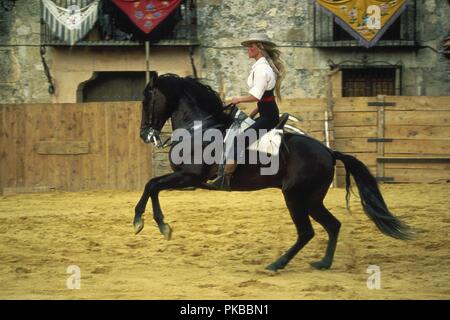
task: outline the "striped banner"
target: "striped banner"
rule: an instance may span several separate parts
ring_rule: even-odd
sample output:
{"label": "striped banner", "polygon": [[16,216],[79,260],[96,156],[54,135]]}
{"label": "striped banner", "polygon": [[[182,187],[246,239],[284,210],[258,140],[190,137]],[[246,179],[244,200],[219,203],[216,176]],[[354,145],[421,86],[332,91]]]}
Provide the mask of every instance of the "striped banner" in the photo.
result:
{"label": "striped banner", "polygon": [[58,6],[52,0],[42,0],[42,18],[49,27],[51,31],[54,35],[68,44],[73,45],[84,37],[92,28],[96,22],[98,17],[98,10],[99,0],[95,0],[89,4],[81,6],[86,3],[86,0],[78,0],[73,4],[67,6],[67,8]]}

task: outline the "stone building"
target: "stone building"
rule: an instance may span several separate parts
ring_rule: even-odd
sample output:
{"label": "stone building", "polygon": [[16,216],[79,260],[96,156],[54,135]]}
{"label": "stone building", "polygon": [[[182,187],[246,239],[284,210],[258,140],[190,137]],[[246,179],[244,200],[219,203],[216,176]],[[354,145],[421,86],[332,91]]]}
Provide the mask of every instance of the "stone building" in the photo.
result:
{"label": "stone building", "polygon": [[[170,72],[185,76],[196,74],[206,83],[228,97],[246,92],[246,75],[252,63],[239,43],[251,32],[266,31],[281,48],[288,71],[282,90],[283,98],[322,97],[326,95],[326,77],[332,68],[339,68],[334,80],[335,94],[347,96],[384,94],[397,95],[448,95],[450,91],[450,62],[448,54],[443,53],[443,41],[450,34],[450,2],[446,0],[416,0],[391,27],[380,42],[373,48],[367,49],[360,46],[328,16],[316,10],[310,1],[287,0],[283,1],[185,0],[177,15],[178,19],[171,30],[160,39],[153,41],[150,47],[150,69],[162,73]],[[97,26],[81,41],[71,47],[53,38],[41,20],[40,0],[19,0],[14,1],[2,1],[2,5],[15,4],[8,12],[0,5],[0,98],[3,103],[71,102],[123,100],[140,100],[145,78],[145,50],[141,41],[102,40]]]}

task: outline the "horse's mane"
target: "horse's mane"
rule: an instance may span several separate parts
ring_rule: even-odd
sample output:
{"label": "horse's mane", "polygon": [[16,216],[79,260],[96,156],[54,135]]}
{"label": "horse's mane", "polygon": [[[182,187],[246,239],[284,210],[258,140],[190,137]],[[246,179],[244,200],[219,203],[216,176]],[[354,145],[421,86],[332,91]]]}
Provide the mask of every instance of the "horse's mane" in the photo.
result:
{"label": "horse's mane", "polygon": [[165,74],[158,77],[156,81],[155,85],[168,99],[172,99],[171,103],[178,103],[178,100],[182,97],[186,97],[194,103],[201,109],[212,115],[221,123],[225,124],[229,122],[229,116],[223,112],[223,103],[218,94],[210,86],[203,84],[195,78],[189,77],[180,77],[174,74]]}

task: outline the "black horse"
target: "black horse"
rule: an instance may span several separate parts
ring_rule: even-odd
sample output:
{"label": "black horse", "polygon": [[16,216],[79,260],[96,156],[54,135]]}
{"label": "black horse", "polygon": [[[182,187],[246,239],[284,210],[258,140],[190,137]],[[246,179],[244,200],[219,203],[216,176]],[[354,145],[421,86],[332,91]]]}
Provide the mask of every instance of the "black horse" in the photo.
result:
{"label": "black horse", "polygon": [[[341,224],[322,203],[333,180],[336,160],[343,161],[346,171],[346,188],[348,201],[350,186],[350,175],[352,175],[357,185],[364,211],[382,233],[391,237],[404,240],[411,238],[412,234],[408,227],[389,211],[377,185],[377,181],[364,164],[353,156],[331,150],[318,141],[306,135],[285,132],[280,152],[279,171],[273,175],[260,175],[260,164],[240,164],[234,174],[231,183],[232,191],[248,191],[269,188],[281,188],[291,216],[297,230],[298,236],[293,246],[283,255],[266,268],[273,271],[284,268],[289,262],[313,237],[314,233],[309,216],[323,226],[329,237],[325,255],[322,260],[310,264],[316,269],[329,269],[332,264]],[[223,104],[217,93],[207,86],[190,77],[183,78],[170,74],[160,76],[154,75],[145,89],[142,112],[141,137],[148,142],[152,140],[157,144],[161,144],[159,134],[166,121],[171,118],[173,129],[191,128],[195,120],[203,120],[204,126],[224,130],[230,125],[230,118],[224,110]],[[169,225],[165,223],[158,196],[161,190],[186,188],[190,187],[207,188],[206,181],[214,177],[217,171],[217,165],[199,164],[187,164],[175,165],[171,160],[172,173],[151,179],[146,185],[142,196],[135,208],[134,228],[137,235],[144,227],[142,216],[150,197],[152,201],[154,219],[165,238],[170,240],[172,231]]]}

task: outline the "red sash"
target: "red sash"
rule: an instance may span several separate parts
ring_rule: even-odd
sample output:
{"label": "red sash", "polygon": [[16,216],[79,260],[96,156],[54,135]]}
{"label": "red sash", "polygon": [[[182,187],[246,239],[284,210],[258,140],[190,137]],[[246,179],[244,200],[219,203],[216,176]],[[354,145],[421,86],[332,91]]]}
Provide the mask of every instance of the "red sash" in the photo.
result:
{"label": "red sash", "polygon": [[267,96],[269,97],[264,97],[259,101],[264,102],[274,102],[276,100],[275,96]]}

